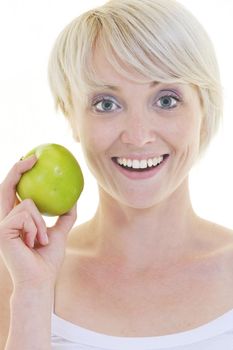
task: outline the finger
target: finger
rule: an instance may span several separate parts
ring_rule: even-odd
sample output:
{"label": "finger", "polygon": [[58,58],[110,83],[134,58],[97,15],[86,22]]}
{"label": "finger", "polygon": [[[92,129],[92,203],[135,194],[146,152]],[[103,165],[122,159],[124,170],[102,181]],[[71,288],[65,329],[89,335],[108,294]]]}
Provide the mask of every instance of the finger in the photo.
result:
{"label": "finger", "polygon": [[14,165],[10,170],[5,179],[2,183],[6,186],[10,186],[12,188],[16,188],[16,186],[18,183],[22,174],[31,169],[36,162],[37,161],[37,157],[34,155],[31,156],[23,160],[21,160],[14,164]]}
{"label": "finger", "polygon": [[[0,253],[3,259],[8,267],[10,274],[12,270],[13,271],[20,271],[20,263],[25,259],[26,255],[31,251],[28,249],[33,247],[34,238],[37,230],[32,218],[28,213],[29,212],[24,211],[12,216],[7,216],[4,220],[0,222],[1,229],[0,242]],[[23,241],[21,237],[21,232],[24,232],[25,239]],[[11,277],[14,278],[14,276]]]}
{"label": "finger", "polygon": [[32,168],[35,163],[36,163],[37,159],[35,155],[32,156],[24,160],[17,162],[11,169],[4,180],[1,185],[0,196],[0,201],[1,205],[0,210],[0,218],[3,218],[11,211],[15,204],[17,198],[16,195],[16,187],[23,173]]}
{"label": "finger", "polygon": [[3,232],[1,234],[1,244],[5,244],[12,243],[23,239],[20,238],[23,237],[25,242],[29,247],[33,247],[34,245],[35,238],[37,233],[37,228],[34,222],[32,216],[28,213],[29,212],[25,210],[18,213],[13,214],[15,215],[7,216],[1,223],[1,224],[4,228]]}
{"label": "finger", "polygon": [[25,199],[12,210],[11,215],[15,215],[15,214],[25,210],[30,214],[35,224],[37,229],[37,233],[36,236],[39,243],[44,245],[48,244],[48,240],[46,223],[38,209],[32,199]]}
{"label": "finger", "polygon": [[25,221],[23,222],[23,226],[22,230],[24,234],[25,239],[25,243],[29,246],[27,247],[33,248],[34,246],[37,233],[37,228],[34,222],[32,217],[29,215]]}
{"label": "finger", "polygon": [[75,222],[77,218],[77,202],[72,209],[68,212],[60,216],[57,220],[54,226],[49,228],[48,231],[49,235],[49,239],[53,240],[54,239],[59,239],[60,236],[62,239],[66,238],[71,229]]}

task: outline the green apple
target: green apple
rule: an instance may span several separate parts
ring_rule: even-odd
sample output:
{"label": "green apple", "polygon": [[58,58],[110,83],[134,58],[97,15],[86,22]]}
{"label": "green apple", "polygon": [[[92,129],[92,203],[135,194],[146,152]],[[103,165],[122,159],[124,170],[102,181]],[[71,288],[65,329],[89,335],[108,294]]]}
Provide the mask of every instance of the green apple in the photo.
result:
{"label": "green apple", "polygon": [[41,213],[48,216],[56,216],[64,214],[70,210],[78,199],[84,187],[84,178],[80,167],[77,161],[70,151],[61,145],[49,143],[37,146],[24,156],[23,159],[35,154],[38,160],[32,168],[23,174],[17,186],[17,195],[21,201],[27,198],[32,199]]}

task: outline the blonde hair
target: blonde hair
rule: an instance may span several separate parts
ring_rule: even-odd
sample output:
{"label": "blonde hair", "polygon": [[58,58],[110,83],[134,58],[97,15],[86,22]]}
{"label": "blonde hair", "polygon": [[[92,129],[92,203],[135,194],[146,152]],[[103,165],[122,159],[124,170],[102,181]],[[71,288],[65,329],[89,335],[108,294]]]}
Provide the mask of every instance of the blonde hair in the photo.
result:
{"label": "blonde hair", "polygon": [[222,90],[219,71],[214,48],[211,41],[203,27],[193,15],[182,5],[174,0],[110,0],[105,4],[84,13],[72,21],[61,33],[56,41],[50,57],[49,66],[49,79],[51,90],[55,100],[55,104],[68,118],[72,127],[72,91],[79,99],[79,103],[85,103],[85,99],[88,93],[106,83],[97,81],[93,58],[93,54],[97,44],[101,45],[106,58],[115,69],[129,79],[129,67],[142,75],[148,82],[157,81],[168,83],[178,82],[192,84],[197,87],[201,98],[204,110],[205,132],[200,145],[200,155],[203,154],[218,129],[222,114]]}

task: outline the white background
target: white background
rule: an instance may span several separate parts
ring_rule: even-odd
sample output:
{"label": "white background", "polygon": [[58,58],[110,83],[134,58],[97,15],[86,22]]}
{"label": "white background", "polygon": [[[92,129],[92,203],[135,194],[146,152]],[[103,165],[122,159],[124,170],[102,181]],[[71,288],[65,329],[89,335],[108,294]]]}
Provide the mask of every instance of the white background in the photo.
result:
{"label": "white background", "polygon": [[[80,146],[74,142],[69,126],[61,114],[56,114],[47,79],[47,62],[54,41],[63,27],[82,12],[94,6],[102,4],[104,0],[42,0],[38,1],[26,0],[0,0],[0,136],[0,183],[15,162],[32,148],[42,143],[55,142],[62,144],[70,149],[78,160],[83,170],[85,179],[85,188],[78,205],[78,224],[91,217],[95,211],[98,199],[96,183],[85,164]],[[194,168],[190,177],[190,188],[193,205],[197,213],[207,219],[228,227],[233,228],[233,208],[232,204],[233,190],[233,168],[232,164],[233,136],[232,98],[233,56],[232,42],[233,24],[232,18],[233,8],[233,0],[183,0],[182,2],[193,12],[204,25],[214,42],[220,64],[225,101],[224,122],[223,127],[218,134],[201,164]]]}

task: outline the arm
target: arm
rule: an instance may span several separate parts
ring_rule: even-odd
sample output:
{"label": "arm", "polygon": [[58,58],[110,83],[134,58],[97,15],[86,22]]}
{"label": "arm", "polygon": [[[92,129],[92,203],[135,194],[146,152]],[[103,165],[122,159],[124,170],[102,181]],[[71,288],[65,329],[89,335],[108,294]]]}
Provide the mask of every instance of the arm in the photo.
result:
{"label": "arm", "polygon": [[33,288],[24,286],[23,288],[17,288],[13,293],[10,300],[10,325],[8,337],[5,350],[13,350],[17,349],[22,350],[51,350],[51,316],[53,301],[53,291],[49,286],[45,285],[43,287],[37,288]]}
{"label": "arm", "polygon": [[5,348],[7,337],[9,332],[10,316],[10,296],[12,295],[13,289],[12,281],[9,273],[4,264],[0,254],[0,350],[4,350]]}
{"label": "arm", "polygon": [[3,272],[7,270],[8,280],[10,276],[12,288],[10,292],[4,285],[0,293],[0,310],[5,311],[0,315],[0,328],[2,324],[4,329],[0,329],[0,350],[51,350],[50,340],[51,328],[51,317],[55,284],[65,255],[66,238],[76,219],[76,205],[67,213],[59,216],[54,226],[47,228],[43,218],[32,200],[27,199],[17,204],[15,190],[21,175],[35,164],[35,158],[31,157],[15,164],[5,179],[0,185],[0,252],[4,266]]}

